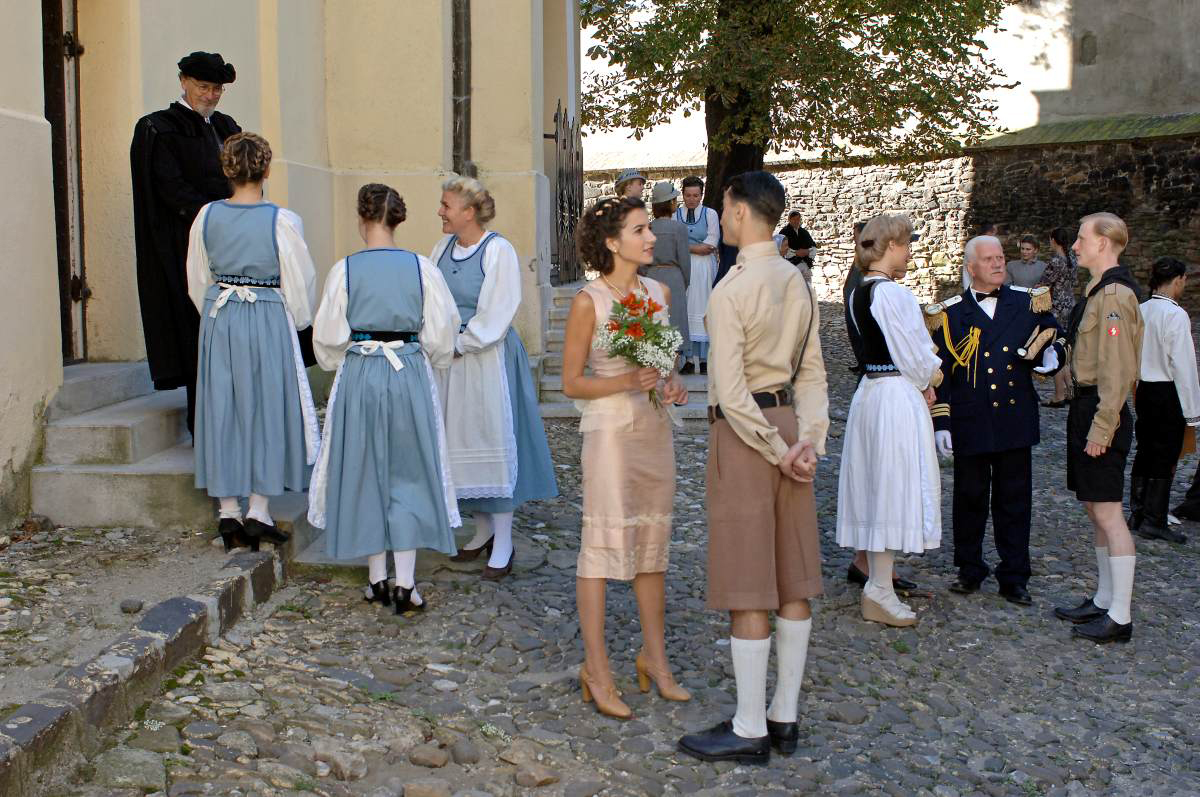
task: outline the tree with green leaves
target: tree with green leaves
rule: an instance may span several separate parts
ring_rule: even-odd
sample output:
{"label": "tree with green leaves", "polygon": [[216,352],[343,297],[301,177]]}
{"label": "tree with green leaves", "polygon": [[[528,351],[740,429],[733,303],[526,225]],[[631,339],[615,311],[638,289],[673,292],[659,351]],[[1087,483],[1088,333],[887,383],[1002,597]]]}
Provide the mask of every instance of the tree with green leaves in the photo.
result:
{"label": "tree with green leaves", "polygon": [[[957,150],[978,141],[988,132],[995,106],[983,95],[1000,84],[1002,73],[985,55],[979,33],[996,25],[1007,0],[582,0],[582,25],[594,28],[597,42],[586,54],[593,60],[606,61],[614,70],[587,75],[583,122],[598,129],[631,128],[636,139],[683,107],[685,115],[704,110],[708,143],[707,184],[717,188],[738,172],[762,168],[766,151],[793,148],[818,152],[827,161],[862,155],[879,160],[910,160]],[[707,191],[706,204],[720,208],[721,191]]]}

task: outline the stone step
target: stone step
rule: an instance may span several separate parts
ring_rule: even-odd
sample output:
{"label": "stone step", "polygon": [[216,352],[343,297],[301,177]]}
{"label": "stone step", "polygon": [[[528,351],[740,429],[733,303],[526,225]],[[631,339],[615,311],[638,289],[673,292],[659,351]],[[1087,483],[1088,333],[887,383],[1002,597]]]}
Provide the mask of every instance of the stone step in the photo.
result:
{"label": "stone step", "polygon": [[554,306],[548,312],[548,316],[550,324],[550,329],[563,329],[567,318],[569,314],[569,307]]}
{"label": "stone step", "polygon": [[194,486],[194,453],[190,444],[179,444],[133,464],[38,465],[32,471],[32,495],[33,511],[49,518],[57,525],[80,527],[111,527],[115,526],[196,528],[215,525],[214,501]]}
{"label": "stone step", "polygon": [[181,388],[173,391],[156,392],[71,416],[50,421],[47,426],[43,456],[45,464],[62,465],[93,464],[127,464],[137,462],[186,440],[186,392]]}
{"label": "stone step", "polygon": [[64,367],[64,380],[49,408],[48,415],[50,419],[68,417],[149,394],[154,390],[147,363],[143,361],[130,362],[102,363],[86,363]]}
{"label": "stone step", "polygon": [[[49,517],[56,525],[76,527],[130,527],[216,529],[216,502],[194,486],[194,453],[191,445],[184,443],[162,451],[133,464],[41,465],[34,468],[32,476],[33,512]],[[310,545],[317,532],[307,521],[307,499],[305,494],[289,493],[270,500],[270,511],[279,528],[294,535],[296,552]]]}
{"label": "stone step", "polygon": [[541,365],[543,374],[561,374],[562,368],[562,356],[561,352],[548,353],[542,357]]}
{"label": "stone step", "polygon": [[[545,419],[554,419],[577,418],[581,415],[572,401],[543,401],[540,405],[541,417]],[[707,419],[707,403],[691,397],[689,403],[676,409],[678,416],[683,420]]]}
{"label": "stone step", "polygon": [[574,295],[586,285],[586,281],[580,280],[575,282],[555,286],[551,288],[551,296],[556,299],[561,298],[566,298],[569,304]]}

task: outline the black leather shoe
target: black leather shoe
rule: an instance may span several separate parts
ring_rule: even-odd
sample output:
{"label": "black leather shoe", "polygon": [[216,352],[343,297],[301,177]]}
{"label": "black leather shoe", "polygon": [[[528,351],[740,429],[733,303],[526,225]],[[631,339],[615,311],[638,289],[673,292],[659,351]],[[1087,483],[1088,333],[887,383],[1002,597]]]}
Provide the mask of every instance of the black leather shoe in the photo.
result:
{"label": "black leather shoe", "polygon": [[1087,598],[1081,604],[1074,608],[1062,607],[1055,607],[1054,612],[1055,616],[1076,624],[1085,623],[1107,615],[1107,610],[1096,606],[1091,598]]}
{"label": "black leather shoe", "polygon": [[[225,552],[229,553],[236,547],[249,547],[253,544],[246,536],[241,522],[233,518],[222,518],[219,520],[218,531],[223,543]],[[253,545],[253,550],[258,550],[257,541]]]}
{"label": "black leather shoe", "polygon": [[370,583],[369,587],[371,591],[371,596],[364,596],[364,600],[368,602],[375,602],[380,603],[385,606],[391,606],[391,593],[388,587],[388,582],[386,578],[378,582]]}
{"label": "black leather shoe", "polygon": [[1131,639],[1132,633],[1132,622],[1125,624],[1117,624],[1106,612],[1106,614],[1085,624],[1079,625],[1072,628],[1072,635],[1090,640],[1099,644],[1114,642],[1128,643]]}
{"label": "black leather shoe", "polygon": [[998,593],[1006,600],[1014,604],[1025,606],[1030,606],[1033,602],[1030,594],[1024,585],[1012,585],[1008,586],[1001,586]]}
{"label": "black leather shoe", "polygon": [[798,722],[775,722],[767,719],[768,736],[772,747],[778,752],[784,755],[792,755],[797,748],[799,735]]}
{"label": "black leather shoe", "polygon": [[[861,586],[865,586],[868,581],[868,575],[856,566],[852,560],[847,570],[846,581]],[[897,593],[908,592],[918,589],[918,585],[914,582],[894,575],[893,580],[893,588]]]}
{"label": "black leather shoe", "polygon": [[699,759],[710,762],[729,761],[750,765],[765,765],[769,763],[771,742],[769,735],[752,739],[743,738],[734,733],[731,721],[725,720],[707,731],[683,736],[679,741],[677,746],[679,751]]}
{"label": "black leather shoe", "polygon": [[419,604],[412,603],[412,595],[416,588],[404,588],[397,586],[393,588],[392,599],[396,615],[401,615],[409,611],[424,611],[426,604],[424,600]]}
{"label": "black leather shoe", "polygon": [[291,539],[289,535],[279,530],[276,526],[265,524],[253,518],[247,518],[244,523],[244,527],[248,536],[256,537],[276,545],[280,545],[285,543]]}
{"label": "black leather shoe", "polygon": [[241,539],[244,540],[244,544],[248,545],[251,551],[256,552],[260,551],[261,539],[259,532],[259,524],[247,522],[241,524]]}
{"label": "black leather shoe", "polygon": [[682,375],[690,375],[695,373],[695,367],[693,363],[689,361],[683,365],[679,372]]}
{"label": "black leather shoe", "polygon": [[978,592],[982,583],[978,581],[971,581],[967,580],[960,575],[954,583],[949,586],[949,591],[959,594],[972,594]]}

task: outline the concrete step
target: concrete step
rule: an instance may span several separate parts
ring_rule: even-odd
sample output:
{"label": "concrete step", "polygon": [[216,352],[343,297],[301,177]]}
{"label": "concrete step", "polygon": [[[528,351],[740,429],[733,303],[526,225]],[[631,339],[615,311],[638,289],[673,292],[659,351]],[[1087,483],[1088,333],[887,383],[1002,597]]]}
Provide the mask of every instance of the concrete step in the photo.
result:
{"label": "concrete step", "polygon": [[[581,415],[572,401],[543,401],[540,405],[541,417],[545,419],[554,419],[577,418]],[[675,409],[681,419],[686,420],[707,419],[707,402],[698,400],[694,397],[690,397],[691,399],[687,405]]]}
{"label": "concrete step", "polygon": [[215,524],[214,501],[194,486],[194,453],[190,444],[179,444],[133,464],[38,465],[32,471],[32,495],[33,511],[49,518],[57,525],[80,527],[111,527],[116,526],[190,528],[203,528]]}
{"label": "concrete step", "polygon": [[569,307],[563,307],[555,306],[548,311],[548,315],[551,329],[560,329],[564,328],[566,320],[569,314]]}
{"label": "concrete step", "polygon": [[86,412],[148,394],[154,390],[147,363],[143,361],[131,362],[103,363],[86,363],[64,367],[64,381],[49,408],[48,415],[50,419],[62,418]]}
{"label": "concrete step", "polygon": [[71,416],[50,421],[46,429],[46,438],[43,456],[46,464],[61,465],[94,464],[127,464],[137,462],[186,440],[186,392],[181,388],[173,391],[156,392]]}
{"label": "concrete step", "polygon": [[561,298],[566,298],[569,304],[574,295],[587,284],[584,280],[574,282],[552,287],[551,290],[551,296],[556,299]]}
{"label": "concrete step", "polygon": [[542,374],[553,374],[560,375],[562,370],[562,356],[561,352],[549,352],[542,356]]}

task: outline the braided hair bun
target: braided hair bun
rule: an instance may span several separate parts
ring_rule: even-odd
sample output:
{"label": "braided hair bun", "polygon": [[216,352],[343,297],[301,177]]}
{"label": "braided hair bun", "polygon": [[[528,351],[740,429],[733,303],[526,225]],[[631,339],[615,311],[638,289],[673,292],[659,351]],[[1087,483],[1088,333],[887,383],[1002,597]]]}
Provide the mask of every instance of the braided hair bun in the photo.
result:
{"label": "braided hair bun", "polygon": [[361,187],[357,199],[357,211],[360,218],[365,221],[381,223],[391,229],[406,220],[406,206],[403,199],[393,187],[380,183],[370,183]]}
{"label": "braided hair bun", "polygon": [[226,178],[235,185],[260,182],[264,179],[272,159],[272,150],[265,138],[253,132],[241,132],[230,136],[223,144],[220,159],[222,170]]}

